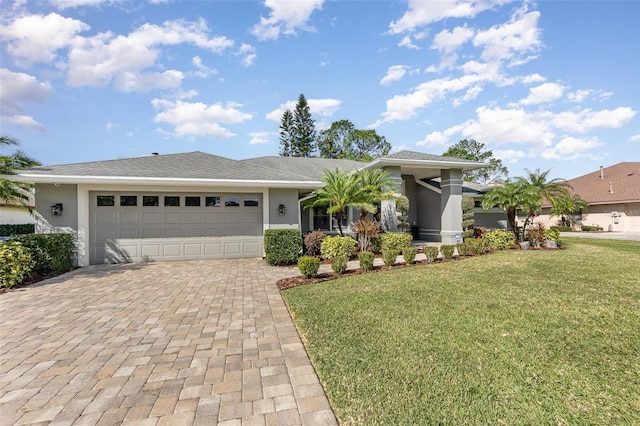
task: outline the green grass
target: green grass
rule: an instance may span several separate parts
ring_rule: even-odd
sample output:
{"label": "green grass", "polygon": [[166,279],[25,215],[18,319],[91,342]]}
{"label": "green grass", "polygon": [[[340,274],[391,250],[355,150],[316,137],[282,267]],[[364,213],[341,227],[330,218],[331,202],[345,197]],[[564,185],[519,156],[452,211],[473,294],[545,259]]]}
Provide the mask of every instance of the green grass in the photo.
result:
{"label": "green grass", "polygon": [[343,279],[293,288],[283,293],[334,409],[342,424],[458,424],[640,424],[640,243],[628,241],[567,239],[565,251],[506,251],[463,260],[347,277]]}

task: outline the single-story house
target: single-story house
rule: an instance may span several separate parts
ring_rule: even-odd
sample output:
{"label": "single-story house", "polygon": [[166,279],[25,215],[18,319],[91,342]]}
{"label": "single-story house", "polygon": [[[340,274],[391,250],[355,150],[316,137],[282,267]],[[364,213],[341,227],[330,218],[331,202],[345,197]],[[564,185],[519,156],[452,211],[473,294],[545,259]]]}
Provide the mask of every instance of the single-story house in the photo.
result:
{"label": "single-story house", "polygon": [[[570,218],[578,225],[601,226],[605,231],[620,232],[640,232],[640,162],[622,162],[609,167],[601,166],[599,170],[567,181],[571,188],[570,193],[578,195],[587,202],[589,208]],[[542,215],[536,217],[535,222],[539,222],[548,227],[559,224],[560,216],[549,216],[550,204],[543,205]]]}
{"label": "single-story house", "polygon": [[[397,184],[396,193],[407,195],[410,201],[409,220],[418,227],[421,240],[455,243],[461,231],[462,172],[483,167],[483,163],[408,151],[403,151],[365,163],[355,161],[319,158],[269,157],[235,160],[201,152],[193,152],[61,165],[41,166],[22,171],[16,178],[36,184],[35,206],[37,232],[74,232],[77,236],[78,265],[120,262],[131,262],[263,256],[263,234],[266,229],[295,228],[304,233],[312,230],[335,231],[336,222],[324,208],[302,209],[302,202],[324,185],[322,181],[324,170],[342,169],[355,171],[367,168],[387,169]],[[382,203],[383,226],[394,231],[395,208],[393,199]],[[350,212],[345,224],[357,218],[358,212]],[[441,180],[437,187],[429,183],[435,177]]]}
{"label": "single-story house", "polygon": [[[0,225],[7,224],[34,224],[35,220],[33,216],[24,205],[18,205],[14,203],[7,202],[6,200],[0,199]],[[29,198],[27,205],[32,208],[34,207],[34,203],[32,194],[29,194]]]}

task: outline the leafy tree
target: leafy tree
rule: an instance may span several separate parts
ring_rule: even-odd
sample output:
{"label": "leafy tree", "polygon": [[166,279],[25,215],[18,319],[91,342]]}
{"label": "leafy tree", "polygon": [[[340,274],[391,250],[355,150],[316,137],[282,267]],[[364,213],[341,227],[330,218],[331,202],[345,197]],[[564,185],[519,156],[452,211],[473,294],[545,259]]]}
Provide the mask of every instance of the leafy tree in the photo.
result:
{"label": "leafy tree", "polygon": [[280,128],[280,139],[281,147],[280,156],[291,156],[292,137],[293,123],[293,115],[290,110],[286,110],[282,117]]}
{"label": "leafy tree", "polygon": [[524,222],[522,230],[522,236],[523,240],[528,224],[533,221],[533,218],[540,212],[543,201],[546,199],[553,204],[556,199],[563,198],[569,198],[570,196],[568,189],[570,187],[566,180],[558,178],[548,180],[550,170],[542,172],[538,169],[532,172],[525,168],[527,175],[524,177],[517,177],[516,180],[526,187],[531,196],[526,199],[521,205],[527,212],[527,216]]}
{"label": "leafy tree", "polygon": [[384,136],[379,136],[375,130],[364,130],[356,129],[354,125],[348,120],[340,120],[333,123],[330,128],[322,131],[318,136],[317,145],[320,156],[324,158],[334,158],[347,159],[367,162],[389,153],[391,145]]}
{"label": "leafy tree", "polygon": [[550,210],[550,216],[560,216],[562,224],[567,226],[571,226],[571,220],[564,217],[586,210],[589,204],[577,194],[566,197],[561,197],[555,198],[552,202],[552,206]]}
{"label": "leafy tree", "polygon": [[[29,198],[29,194],[33,189],[35,185],[28,183],[15,181],[4,178],[0,178],[0,198],[6,202],[23,206],[31,212],[32,210],[28,204]],[[20,171],[32,167],[40,165],[39,162],[29,157],[21,151],[17,151],[11,155],[0,155],[0,176],[10,176],[15,175]],[[19,146],[18,142],[12,138],[7,136],[0,136],[0,147],[5,146]]]}
{"label": "leafy tree", "polygon": [[463,179],[467,181],[473,181],[485,184],[490,181],[502,178],[508,176],[508,171],[500,159],[494,158],[491,150],[485,150],[485,144],[472,140],[463,139],[452,146],[442,155],[466,160],[483,162],[489,165],[481,169],[469,171],[463,173]]}
{"label": "leafy tree", "polygon": [[508,226],[513,233],[516,243],[519,239],[516,223],[517,210],[524,205],[533,205],[537,196],[531,187],[523,180],[517,179],[515,180],[508,180],[501,185],[493,187],[487,191],[482,200],[482,208],[487,210],[495,206],[506,212]]}

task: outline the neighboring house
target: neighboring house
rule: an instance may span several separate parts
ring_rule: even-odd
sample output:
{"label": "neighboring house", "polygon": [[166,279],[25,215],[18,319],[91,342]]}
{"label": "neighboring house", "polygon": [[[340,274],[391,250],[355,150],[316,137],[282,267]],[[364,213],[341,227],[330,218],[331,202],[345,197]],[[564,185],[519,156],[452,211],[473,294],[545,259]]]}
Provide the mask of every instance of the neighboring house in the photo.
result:
{"label": "neighboring house", "polygon": [[[25,206],[17,205],[8,203],[4,200],[0,199],[0,225],[5,224],[31,224],[35,223],[34,217]],[[34,207],[33,197],[30,197],[28,204],[29,206]]]}
{"label": "neighboring house", "polygon": [[[572,188],[570,193],[577,194],[588,203],[588,208],[583,212],[571,218],[581,225],[601,226],[605,231],[624,232],[640,232],[640,162],[623,162],[609,167],[603,167],[599,170],[567,181]],[[561,218],[549,215],[550,206],[548,202],[543,208],[541,216],[536,217],[535,222],[540,222],[546,226],[557,225]]]}
{"label": "neighboring house", "polygon": [[[39,220],[36,224],[37,232],[67,230],[77,234],[78,265],[118,262],[250,257],[263,257],[263,234],[266,229],[295,228],[305,232],[318,229],[328,232],[335,231],[335,220],[323,209],[301,209],[301,203],[321,187],[324,170],[339,168],[350,170],[382,168],[388,170],[397,185],[397,194],[406,194],[410,200],[409,220],[419,227],[421,239],[454,244],[461,229],[462,172],[483,167],[483,163],[407,151],[403,151],[366,163],[318,158],[266,157],[243,160],[234,160],[201,152],[196,152],[51,166],[42,166],[22,171],[17,178],[37,184],[35,206]],[[382,222],[393,231],[396,217],[394,202],[390,200],[382,203]],[[427,182],[436,178],[442,179],[437,189]],[[357,218],[358,212],[350,212],[345,224]]]}

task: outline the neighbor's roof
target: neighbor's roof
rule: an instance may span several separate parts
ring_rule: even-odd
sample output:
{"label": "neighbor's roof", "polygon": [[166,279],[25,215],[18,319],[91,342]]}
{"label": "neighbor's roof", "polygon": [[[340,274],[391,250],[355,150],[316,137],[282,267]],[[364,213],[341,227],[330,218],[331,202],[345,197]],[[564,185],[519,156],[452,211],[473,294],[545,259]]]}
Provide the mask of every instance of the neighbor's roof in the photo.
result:
{"label": "neighbor's roof", "polygon": [[640,162],[623,162],[609,167],[605,167],[600,170],[572,179],[567,182],[572,188],[572,192],[579,195],[583,199],[590,205],[636,202],[640,202]]}

